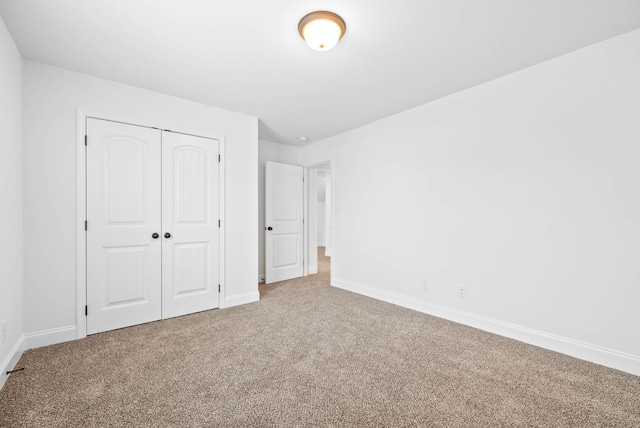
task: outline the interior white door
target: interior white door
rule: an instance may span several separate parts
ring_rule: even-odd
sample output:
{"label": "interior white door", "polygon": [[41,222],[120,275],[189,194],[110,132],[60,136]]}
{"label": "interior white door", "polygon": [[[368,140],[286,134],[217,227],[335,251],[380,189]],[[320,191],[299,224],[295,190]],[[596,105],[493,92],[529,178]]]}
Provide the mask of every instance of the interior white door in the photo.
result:
{"label": "interior white door", "polygon": [[267,161],[265,183],[265,284],[303,276],[303,249],[304,243],[303,226],[303,167]]}
{"label": "interior white door", "polygon": [[161,217],[161,159],[160,130],[97,119],[87,119],[87,126],[87,300],[87,333],[91,334],[160,319],[161,315]]}
{"label": "interior white door", "polygon": [[162,317],[167,318],[219,307],[219,288],[218,251],[219,221],[218,198],[219,144],[218,140],[171,132],[162,132],[162,205],[163,209],[162,228]]}

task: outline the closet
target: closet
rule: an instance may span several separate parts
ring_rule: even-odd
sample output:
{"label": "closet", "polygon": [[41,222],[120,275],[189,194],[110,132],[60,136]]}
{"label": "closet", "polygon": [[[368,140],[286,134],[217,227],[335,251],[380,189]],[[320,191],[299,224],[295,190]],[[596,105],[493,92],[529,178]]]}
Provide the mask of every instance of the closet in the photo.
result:
{"label": "closet", "polygon": [[95,118],[86,118],[86,191],[87,335],[100,332],[219,307],[219,215],[218,208],[219,140]]}

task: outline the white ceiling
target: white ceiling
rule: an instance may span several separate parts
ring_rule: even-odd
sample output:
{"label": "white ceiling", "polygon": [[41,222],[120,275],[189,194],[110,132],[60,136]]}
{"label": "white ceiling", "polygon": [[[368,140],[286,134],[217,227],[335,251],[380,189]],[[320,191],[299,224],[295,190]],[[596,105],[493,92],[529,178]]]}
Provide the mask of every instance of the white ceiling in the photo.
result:
{"label": "white ceiling", "polygon": [[[297,137],[306,136],[313,142],[504,75],[588,45],[640,27],[640,0],[234,0],[0,0],[0,13],[25,58],[255,116],[260,119],[260,139],[302,146]],[[309,12],[324,9],[339,13],[347,23],[347,33],[335,49],[319,53],[307,47],[296,31],[299,19]]]}

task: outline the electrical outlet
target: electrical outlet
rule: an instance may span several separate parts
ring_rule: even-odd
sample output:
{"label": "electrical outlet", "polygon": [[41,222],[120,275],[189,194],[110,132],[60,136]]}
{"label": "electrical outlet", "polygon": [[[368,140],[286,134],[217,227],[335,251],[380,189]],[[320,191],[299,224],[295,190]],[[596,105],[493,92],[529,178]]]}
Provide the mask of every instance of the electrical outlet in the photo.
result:
{"label": "electrical outlet", "polygon": [[461,283],[458,287],[458,296],[461,297],[466,297],[466,285],[462,284]]}
{"label": "electrical outlet", "polygon": [[422,278],[421,282],[421,286],[422,290],[427,291],[429,291],[429,288],[430,282],[428,278]]}
{"label": "electrical outlet", "polygon": [[5,319],[2,323],[2,342],[3,344],[6,340],[7,334],[7,322]]}

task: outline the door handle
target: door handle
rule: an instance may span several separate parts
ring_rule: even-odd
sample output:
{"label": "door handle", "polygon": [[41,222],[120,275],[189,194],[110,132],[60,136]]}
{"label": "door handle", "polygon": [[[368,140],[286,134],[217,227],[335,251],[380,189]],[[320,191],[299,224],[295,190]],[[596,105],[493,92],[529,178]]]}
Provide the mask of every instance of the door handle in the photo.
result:
{"label": "door handle", "polygon": [[171,234],[168,232],[164,234],[164,237],[168,239],[169,238],[171,237]]}
{"label": "door handle", "polygon": [[159,236],[159,234],[157,233],[153,233],[152,236],[153,239],[157,239]]}
{"label": "door handle", "polygon": [[272,230],[274,229],[270,226],[266,228],[268,229],[267,230],[271,231]]}

